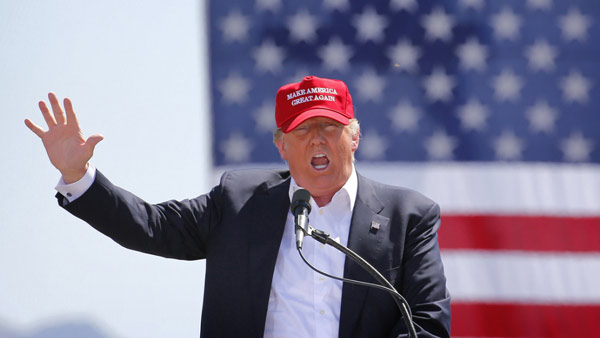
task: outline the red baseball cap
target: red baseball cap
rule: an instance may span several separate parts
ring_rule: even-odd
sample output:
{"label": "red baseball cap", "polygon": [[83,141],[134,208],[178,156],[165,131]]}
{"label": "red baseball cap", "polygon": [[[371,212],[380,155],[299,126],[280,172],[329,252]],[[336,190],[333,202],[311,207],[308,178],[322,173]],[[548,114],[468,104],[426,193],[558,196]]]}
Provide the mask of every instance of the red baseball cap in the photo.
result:
{"label": "red baseball cap", "polygon": [[305,76],[301,82],[288,84],[281,87],[278,91],[276,97],[275,117],[277,126],[285,133],[289,132],[308,119],[314,117],[326,117],[332,119],[345,125],[349,125],[349,119],[354,118],[354,113],[351,96],[345,83],[340,80],[321,78],[314,76]]}

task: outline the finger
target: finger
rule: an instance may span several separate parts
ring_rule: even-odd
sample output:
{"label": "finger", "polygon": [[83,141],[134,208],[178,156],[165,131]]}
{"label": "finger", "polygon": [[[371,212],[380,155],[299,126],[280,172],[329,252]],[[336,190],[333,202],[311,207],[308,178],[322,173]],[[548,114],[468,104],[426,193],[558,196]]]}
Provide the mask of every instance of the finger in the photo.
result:
{"label": "finger", "polygon": [[25,125],[33,132],[39,137],[41,138],[44,132],[44,130],[28,119],[25,119]]}
{"label": "finger", "polygon": [[89,149],[92,154],[94,150],[96,145],[101,141],[103,140],[103,136],[100,134],[93,134],[95,135],[91,135],[86,141],[85,146],[89,148]]}
{"label": "finger", "polygon": [[44,118],[49,128],[50,127],[56,126],[56,122],[54,118],[50,113],[49,109],[44,101],[40,101],[39,104],[40,111],[41,111]]}
{"label": "finger", "polygon": [[79,125],[77,117],[74,111],[72,103],[70,99],[65,97],[64,101],[64,105],[66,112],[67,123],[72,124],[74,124],[79,129]]}
{"label": "finger", "polygon": [[64,124],[66,119],[65,114],[62,108],[59,103],[57,98],[55,94],[51,92],[48,95],[54,116],[57,123],[58,124]]}

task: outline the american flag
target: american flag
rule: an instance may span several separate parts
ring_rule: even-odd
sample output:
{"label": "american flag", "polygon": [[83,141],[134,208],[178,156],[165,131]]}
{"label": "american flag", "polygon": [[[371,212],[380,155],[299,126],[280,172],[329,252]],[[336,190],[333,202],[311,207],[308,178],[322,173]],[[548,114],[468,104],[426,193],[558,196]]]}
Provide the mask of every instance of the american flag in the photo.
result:
{"label": "american flag", "polygon": [[284,166],[272,142],[275,92],[282,85],[309,75],[341,79],[349,85],[362,131],[356,165],[359,172],[382,182],[414,188],[440,202],[443,214],[439,239],[453,303],[452,334],[457,337],[588,337],[600,335],[600,191],[600,2],[593,0],[493,0],[422,1],[412,0],[315,0],[293,1],[271,0],[222,0],[209,2],[210,68],[213,118],[213,156],[217,171],[240,166]]}

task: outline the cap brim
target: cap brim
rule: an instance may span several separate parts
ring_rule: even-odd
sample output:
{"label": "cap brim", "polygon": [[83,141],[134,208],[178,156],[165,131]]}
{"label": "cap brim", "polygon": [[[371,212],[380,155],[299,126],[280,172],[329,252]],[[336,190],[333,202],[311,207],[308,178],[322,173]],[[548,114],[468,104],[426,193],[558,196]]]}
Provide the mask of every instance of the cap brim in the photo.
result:
{"label": "cap brim", "polygon": [[313,108],[302,112],[291,118],[281,125],[281,129],[284,133],[288,133],[294,129],[299,125],[308,119],[315,117],[326,117],[336,121],[344,125],[349,125],[349,119],[338,112],[330,109],[322,108]]}

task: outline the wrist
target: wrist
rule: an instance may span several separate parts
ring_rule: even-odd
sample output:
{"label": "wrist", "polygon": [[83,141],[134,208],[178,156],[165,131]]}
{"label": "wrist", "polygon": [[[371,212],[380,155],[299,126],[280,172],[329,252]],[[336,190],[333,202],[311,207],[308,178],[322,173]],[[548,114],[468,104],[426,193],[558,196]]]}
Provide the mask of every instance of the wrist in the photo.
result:
{"label": "wrist", "polygon": [[84,167],[78,170],[62,171],[61,171],[63,182],[64,180],[65,184],[70,184],[79,181],[86,173],[89,167],[89,163],[86,163]]}

